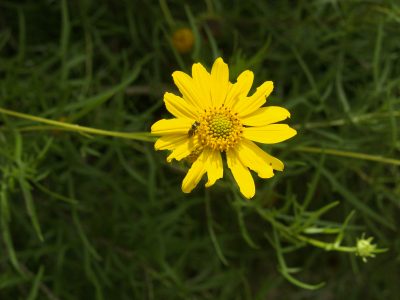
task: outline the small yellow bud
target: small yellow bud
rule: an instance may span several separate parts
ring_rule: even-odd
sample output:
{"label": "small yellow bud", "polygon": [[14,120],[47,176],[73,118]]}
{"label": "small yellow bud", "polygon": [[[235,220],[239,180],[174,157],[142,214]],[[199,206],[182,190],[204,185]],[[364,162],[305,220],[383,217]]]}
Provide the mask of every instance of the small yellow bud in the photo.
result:
{"label": "small yellow bud", "polygon": [[192,31],[188,28],[182,28],[175,31],[172,36],[172,41],[173,45],[178,52],[183,54],[191,51],[193,47],[194,41],[194,37]]}

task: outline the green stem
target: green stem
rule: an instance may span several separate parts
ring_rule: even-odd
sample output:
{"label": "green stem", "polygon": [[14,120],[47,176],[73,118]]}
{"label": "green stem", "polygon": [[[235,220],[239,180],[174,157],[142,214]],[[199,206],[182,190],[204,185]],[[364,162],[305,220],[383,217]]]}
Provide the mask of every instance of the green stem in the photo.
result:
{"label": "green stem", "polygon": [[[329,121],[323,122],[318,122],[306,123],[303,125],[298,125],[292,126],[296,128],[300,128],[302,127],[307,129],[320,128],[336,126],[342,126],[347,124],[350,122],[349,119],[338,119],[336,120]],[[393,117],[399,117],[400,115],[400,111],[396,111],[386,112],[372,113],[351,117],[351,122],[356,123],[358,123],[364,121],[372,120],[376,118],[383,118],[392,116]]]}
{"label": "green stem", "polygon": [[368,154],[355,152],[338,150],[334,149],[329,149],[314,147],[300,146],[295,148],[298,151],[311,153],[315,153],[333,155],[361,159],[373,161],[400,166],[400,160],[391,158],[384,157],[376,155],[370,155]]}
{"label": "green stem", "polygon": [[334,243],[328,243],[301,235],[295,235],[294,237],[299,240],[300,240],[309,244],[325,250],[328,251],[350,252],[355,252],[357,251],[356,247],[339,246]]}
{"label": "green stem", "polygon": [[133,132],[135,133],[122,132],[105,130],[83,126],[78,125],[65,122],[56,121],[27,114],[21,113],[6,109],[0,107],[0,113],[1,113],[15,117],[28,120],[46,124],[62,128],[66,130],[75,132],[107,136],[129,139],[149,142],[153,142],[155,140],[151,134],[144,132]]}

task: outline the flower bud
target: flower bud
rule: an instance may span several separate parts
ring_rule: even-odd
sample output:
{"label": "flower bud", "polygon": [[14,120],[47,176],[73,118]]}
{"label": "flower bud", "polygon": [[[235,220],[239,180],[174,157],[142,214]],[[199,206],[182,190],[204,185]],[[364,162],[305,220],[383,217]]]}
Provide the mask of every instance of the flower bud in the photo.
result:
{"label": "flower bud", "polygon": [[366,239],[365,240],[364,233],[360,239],[357,239],[356,251],[356,255],[361,257],[364,262],[368,261],[367,260],[367,257],[375,257],[375,255],[374,253],[376,249],[376,244],[372,244],[373,237],[370,237]]}
{"label": "flower bud", "polygon": [[172,38],[172,43],[174,47],[178,52],[183,54],[188,53],[192,50],[194,43],[194,36],[192,32],[189,28],[180,28],[173,33]]}

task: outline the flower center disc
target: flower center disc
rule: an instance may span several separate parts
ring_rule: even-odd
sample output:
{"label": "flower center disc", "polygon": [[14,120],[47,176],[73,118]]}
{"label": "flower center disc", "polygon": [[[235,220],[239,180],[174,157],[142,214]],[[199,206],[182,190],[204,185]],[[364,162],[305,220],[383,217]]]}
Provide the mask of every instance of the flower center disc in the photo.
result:
{"label": "flower center disc", "polygon": [[229,108],[223,106],[219,108],[211,108],[204,111],[200,118],[197,132],[201,143],[205,146],[211,147],[213,150],[226,151],[236,145],[240,140],[243,131],[243,127],[239,119],[236,114],[233,114]]}

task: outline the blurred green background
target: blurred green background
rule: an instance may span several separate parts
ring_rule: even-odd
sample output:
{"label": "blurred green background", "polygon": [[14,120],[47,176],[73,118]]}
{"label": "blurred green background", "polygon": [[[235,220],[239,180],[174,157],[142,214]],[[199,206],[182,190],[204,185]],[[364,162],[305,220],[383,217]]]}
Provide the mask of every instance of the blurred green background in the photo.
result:
{"label": "blurred green background", "polygon": [[[257,196],[249,202],[241,198],[227,171],[223,180],[206,191],[201,183],[189,196],[179,190],[188,165],[181,163],[166,164],[166,152],[154,152],[152,143],[75,133],[1,114],[0,141],[1,195],[0,299],[368,299],[399,299],[400,263],[399,209],[400,205],[399,135],[400,95],[400,1],[313,0],[309,1],[210,0],[206,1],[72,0],[0,1],[0,107],[45,118],[103,129],[130,132],[149,131],[152,123],[169,115],[163,105],[162,96],[165,91],[177,92],[171,77],[173,70],[189,71],[195,61],[208,66],[220,55],[230,66],[231,82],[244,69],[255,71],[254,88],[267,79],[274,81],[275,89],[267,103],[286,107],[293,114],[289,122],[299,134],[288,142],[265,149],[285,162],[285,171],[268,180],[256,179]],[[323,233],[309,236],[330,244],[336,237],[328,232],[332,228],[343,233],[343,245],[353,246],[363,233],[388,251],[364,262],[352,253],[326,251],[298,240],[296,234],[318,229]],[[193,34],[194,45],[183,51],[173,43],[173,33],[187,27]],[[373,155],[375,161],[362,158],[323,154],[323,148]],[[352,212],[346,230],[341,225]]]}

